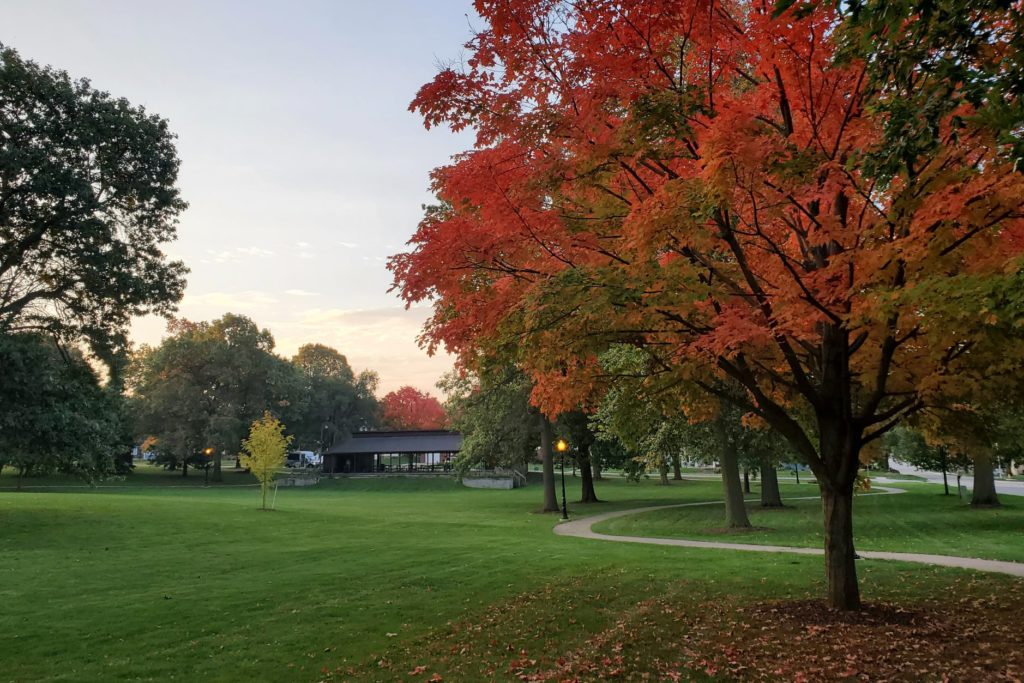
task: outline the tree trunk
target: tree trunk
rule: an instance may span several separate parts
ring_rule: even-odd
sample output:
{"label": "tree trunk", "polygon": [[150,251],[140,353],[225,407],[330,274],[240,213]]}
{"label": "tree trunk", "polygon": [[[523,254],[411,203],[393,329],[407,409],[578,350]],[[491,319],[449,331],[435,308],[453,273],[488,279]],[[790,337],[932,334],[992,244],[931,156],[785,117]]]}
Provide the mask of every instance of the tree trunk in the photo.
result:
{"label": "tree trunk", "polygon": [[592,474],[589,452],[589,445],[581,444],[582,448],[578,449],[577,454],[582,485],[581,498],[580,503],[589,503],[600,502],[596,494]]}
{"label": "tree trunk", "polygon": [[538,417],[541,422],[541,450],[543,474],[543,512],[559,512],[559,506],[556,494],[552,445],[553,437],[551,423],[547,418],[542,415]]}
{"label": "tree trunk", "polygon": [[222,474],[222,451],[218,450],[214,455],[213,468],[213,481],[218,483],[223,481]]}
{"label": "tree trunk", "polygon": [[746,511],[743,496],[738,467],[738,455],[729,442],[724,419],[720,417],[716,421],[716,428],[720,452],[720,458],[726,513],[726,525],[731,528],[747,528],[751,527]]}
{"label": "tree trunk", "polygon": [[183,460],[182,463],[182,475],[183,477],[187,477],[188,464],[187,460]]}
{"label": "tree trunk", "polygon": [[602,471],[602,465],[599,458],[592,458],[592,463],[591,461],[593,475],[593,479],[596,481],[603,480]]}
{"label": "tree trunk", "polygon": [[990,456],[982,450],[973,457],[974,481],[971,504],[972,507],[994,507],[1000,505],[996,491],[992,464]]}
{"label": "tree trunk", "polygon": [[681,457],[678,453],[672,456],[673,480],[680,481],[682,480],[681,463]]}
{"label": "tree trunk", "polygon": [[269,487],[264,483],[261,482],[261,494],[262,498],[261,509],[266,510],[267,509],[266,502],[267,491]]}
{"label": "tree trunk", "polygon": [[947,474],[945,466],[942,471],[944,488],[944,495],[948,496],[950,495],[949,490]]}
{"label": "tree trunk", "polygon": [[761,480],[761,506],[767,508],[774,508],[783,507],[779,487],[776,469],[773,465],[763,464],[760,466]]}
{"label": "tree trunk", "polygon": [[750,479],[750,472],[749,468],[743,468],[743,489],[745,494],[751,494]]}
{"label": "tree trunk", "polygon": [[662,485],[668,486],[670,483],[668,475],[669,469],[668,463],[662,462],[659,466],[660,481]]}
{"label": "tree trunk", "polygon": [[852,485],[849,492],[839,492],[823,481],[820,486],[824,519],[825,543],[825,558],[829,607],[842,610],[856,610],[860,608],[860,598],[855,563],[852,522]]}

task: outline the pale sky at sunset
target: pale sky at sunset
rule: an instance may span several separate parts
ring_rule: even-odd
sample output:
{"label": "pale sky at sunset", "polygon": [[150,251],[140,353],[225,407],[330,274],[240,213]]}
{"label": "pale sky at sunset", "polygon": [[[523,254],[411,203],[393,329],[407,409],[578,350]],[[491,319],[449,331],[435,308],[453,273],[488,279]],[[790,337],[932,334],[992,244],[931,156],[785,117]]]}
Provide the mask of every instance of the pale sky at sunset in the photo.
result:
{"label": "pale sky at sunset", "polygon": [[[169,119],[182,163],[179,186],[190,207],[181,218],[178,241],[167,250],[191,269],[180,315],[206,321],[229,311],[248,315],[275,335],[278,352],[290,356],[302,342],[322,342],[342,351],[356,370],[370,368],[380,372],[382,393],[408,383],[437,395],[434,383],[452,364],[445,358],[428,358],[414,342],[427,310],[405,311],[389,288],[385,257],[404,248],[427,201],[428,171],[471,144],[470,136],[424,129],[418,117],[405,109],[419,87],[436,73],[438,64],[457,57],[470,32],[471,0],[338,1],[182,2],[111,0],[3,0],[0,11],[0,41],[38,62],[53,65]],[[165,329],[162,319],[137,320],[132,333],[136,342],[158,343]]]}

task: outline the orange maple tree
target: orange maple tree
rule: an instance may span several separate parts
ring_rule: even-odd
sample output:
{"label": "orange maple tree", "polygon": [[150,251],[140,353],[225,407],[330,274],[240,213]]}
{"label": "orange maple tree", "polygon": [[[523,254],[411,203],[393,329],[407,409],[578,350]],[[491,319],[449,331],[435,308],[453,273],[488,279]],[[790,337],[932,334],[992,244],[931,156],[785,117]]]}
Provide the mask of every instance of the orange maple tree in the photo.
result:
{"label": "orange maple tree", "polygon": [[445,428],[448,421],[445,411],[438,399],[411,386],[404,386],[385,395],[381,402],[382,420],[386,426],[393,429],[424,430]]}
{"label": "orange maple tree", "polygon": [[[467,45],[470,56],[463,70],[446,69],[420,91],[412,105],[428,124],[475,129],[476,146],[432,174],[439,205],[429,208],[407,252],[391,258],[396,286],[408,302],[435,302],[421,340],[431,349],[443,345],[469,367],[494,354],[512,358],[535,378],[534,402],[552,416],[596,397],[616,378],[600,360],[609,347],[626,344],[646,351],[645,380],[653,393],[669,394],[693,420],[714,414],[718,400],[731,401],[784,436],[814,471],[823,502],[829,604],[850,610],[860,606],[851,527],[853,489],[862,452],[895,424],[922,411],[968,410],[1001,383],[1014,384],[1024,356],[1017,330],[1024,310],[1019,271],[1024,250],[1024,181],[985,112],[993,103],[961,95],[953,82],[946,95],[952,105],[940,111],[918,144],[894,144],[892,103],[932,86],[921,71],[879,78],[868,59],[840,51],[845,19],[837,5],[661,0],[583,4],[548,0],[479,0],[475,6],[487,25]],[[1007,50],[993,33],[992,58]]]}

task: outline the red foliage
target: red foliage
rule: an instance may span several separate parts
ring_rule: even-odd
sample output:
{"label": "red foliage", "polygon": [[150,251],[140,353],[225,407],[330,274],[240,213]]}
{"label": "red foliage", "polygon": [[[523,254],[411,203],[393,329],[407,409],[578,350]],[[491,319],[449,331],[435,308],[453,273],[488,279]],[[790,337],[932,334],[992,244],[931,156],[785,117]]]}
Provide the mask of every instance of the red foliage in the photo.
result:
{"label": "red foliage", "polygon": [[382,398],[382,418],[386,427],[393,429],[423,430],[434,429],[441,429],[447,426],[448,420],[443,407],[437,398],[409,386],[405,386],[389,393]]}
{"label": "red foliage", "polygon": [[[734,401],[782,434],[822,481],[822,495],[838,496],[826,553],[842,555],[846,573],[854,572],[849,502],[862,448],[901,420],[925,410],[976,404],[1024,375],[1020,263],[1024,257],[1024,179],[989,121],[998,116],[998,101],[965,97],[954,81],[942,97],[960,103],[938,114],[934,126],[909,125],[894,140],[885,138],[896,101],[926,102],[932,76],[925,72],[879,82],[857,56],[836,58],[844,27],[837,3],[760,3],[678,0],[573,3],[554,0],[477,1],[477,10],[488,25],[470,41],[467,69],[444,71],[411,103],[428,124],[475,129],[477,146],[432,175],[441,205],[428,211],[412,241],[413,251],[392,257],[389,265],[406,302],[434,301],[434,313],[422,336],[429,348],[444,346],[471,368],[485,358],[517,363],[535,379],[534,401],[550,415],[595,399],[616,374],[598,361],[611,345],[624,344],[645,352],[645,381],[691,414],[712,414],[720,397]],[[1003,33],[994,32],[994,60],[1006,47]],[[854,590],[832,604],[856,604]]]}
{"label": "red foliage", "polygon": [[[429,348],[444,346],[469,367],[488,356],[505,355],[529,370],[536,382],[535,401],[551,415],[593,398],[602,369],[594,359],[613,342],[644,346],[667,381],[707,388],[736,383],[744,406],[784,433],[821,478],[835,477],[840,489],[853,481],[857,453],[837,455],[830,473],[814,436],[800,425],[806,416],[848,422],[840,439],[854,452],[902,417],[957,396],[962,404],[976,399],[981,381],[962,382],[972,366],[1006,361],[1004,341],[1014,321],[987,312],[1010,290],[1024,249],[1023,182],[995,138],[966,103],[942,118],[936,145],[908,146],[895,171],[873,172],[871,157],[885,154],[885,106],[901,85],[881,90],[858,59],[836,59],[840,19],[833,3],[800,4],[778,13],[774,3],[737,4],[696,0],[636,0],[626,3],[567,3],[545,0],[477,3],[487,26],[466,46],[472,51],[465,72],[443,71],[411,103],[428,124],[476,129],[477,147],[432,175],[441,205],[429,211],[412,240],[414,250],[391,258],[396,285],[409,303],[433,299],[436,311],[422,335]],[[708,394],[689,392],[686,399],[709,402]]]}

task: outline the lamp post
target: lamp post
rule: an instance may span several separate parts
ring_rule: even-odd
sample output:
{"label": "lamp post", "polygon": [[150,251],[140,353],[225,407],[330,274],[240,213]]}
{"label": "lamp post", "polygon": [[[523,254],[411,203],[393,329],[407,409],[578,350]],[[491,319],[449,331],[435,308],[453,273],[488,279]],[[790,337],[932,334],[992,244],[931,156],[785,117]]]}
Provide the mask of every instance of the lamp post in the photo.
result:
{"label": "lamp post", "polygon": [[569,520],[567,509],[564,470],[564,465],[565,453],[568,448],[567,442],[563,439],[559,439],[555,446],[556,450],[561,454],[560,464],[561,486],[562,492],[562,520]]}
{"label": "lamp post", "polygon": [[204,464],[204,485],[208,485],[209,473],[210,462],[209,460],[213,453],[214,449],[212,447],[208,447],[204,449],[203,453],[206,457],[206,461]]}

